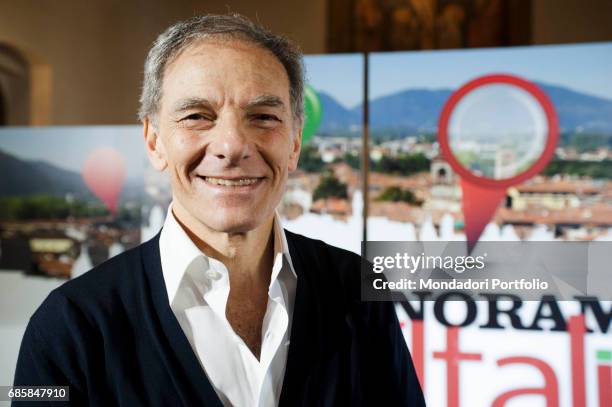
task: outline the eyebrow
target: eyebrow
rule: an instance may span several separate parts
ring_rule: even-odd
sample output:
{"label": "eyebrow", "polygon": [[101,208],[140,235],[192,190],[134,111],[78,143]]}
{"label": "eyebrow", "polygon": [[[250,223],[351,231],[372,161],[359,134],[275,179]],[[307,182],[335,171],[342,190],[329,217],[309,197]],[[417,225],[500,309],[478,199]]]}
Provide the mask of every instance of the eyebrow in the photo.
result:
{"label": "eyebrow", "polygon": [[213,105],[208,99],[204,98],[194,97],[182,99],[175,104],[173,111],[176,113],[184,112],[185,111],[196,108],[207,108],[212,109]]}
{"label": "eyebrow", "polygon": [[[281,98],[277,96],[268,94],[263,94],[253,99],[242,106],[243,110],[248,110],[259,107],[279,107],[285,110],[285,105]],[[205,98],[195,97],[191,97],[177,101],[173,110],[175,113],[179,113],[196,108],[204,108],[213,109],[214,104]]]}
{"label": "eyebrow", "polygon": [[243,108],[247,110],[258,107],[281,107],[284,111],[285,105],[281,98],[277,96],[266,94],[257,97],[247,103]]}

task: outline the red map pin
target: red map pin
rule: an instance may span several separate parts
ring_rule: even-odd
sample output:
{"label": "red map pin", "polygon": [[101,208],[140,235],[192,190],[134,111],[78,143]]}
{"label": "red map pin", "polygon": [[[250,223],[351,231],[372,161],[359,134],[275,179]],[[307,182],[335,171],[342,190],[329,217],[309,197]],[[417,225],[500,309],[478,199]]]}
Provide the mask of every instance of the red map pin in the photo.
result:
{"label": "red map pin", "polygon": [[87,186],[97,197],[101,199],[114,216],[117,212],[119,195],[123,187],[126,171],[124,158],[119,152],[112,148],[108,147],[101,147],[90,153],[85,162],[82,172],[82,176]]}
{"label": "red map pin", "polygon": [[439,121],[438,137],[443,156],[460,178],[465,230],[469,251],[473,248],[510,186],[521,183],[542,171],[553,156],[558,139],[558,120],[554,107],[547,95],[534,83],[516,76],[505,74],[495,74],[479,77],[466,83],[453,93],[444,106]]}

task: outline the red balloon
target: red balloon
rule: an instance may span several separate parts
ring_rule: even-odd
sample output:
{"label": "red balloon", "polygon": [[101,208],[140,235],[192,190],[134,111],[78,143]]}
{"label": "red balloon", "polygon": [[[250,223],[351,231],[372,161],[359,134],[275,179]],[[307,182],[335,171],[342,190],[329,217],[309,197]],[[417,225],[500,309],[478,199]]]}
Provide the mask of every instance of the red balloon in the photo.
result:
{"label": "red balloon", "polygon": [[87,158],[83,167],[82,176],[89,189],[99,198],[104,202],[113,215],[116,214],[118,206],[118,198],[123,186],[126,174],[125,159],[119,152],[112,148],[108,147],[102,147],[93,151]]}

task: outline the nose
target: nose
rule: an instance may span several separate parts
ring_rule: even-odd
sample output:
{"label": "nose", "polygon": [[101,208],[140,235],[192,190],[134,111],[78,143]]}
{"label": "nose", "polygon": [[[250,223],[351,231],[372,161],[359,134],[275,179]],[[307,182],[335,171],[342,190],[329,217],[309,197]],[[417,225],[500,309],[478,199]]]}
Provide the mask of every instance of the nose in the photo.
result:
{"label": "nose", "polygon": [[251,154],[251,149],[247,138],[245,132],[241,127],[238,118],[229,116],[231,117],[219,118],[215,127],[215,133],[210,143],[207,148],[207,153],[215,160],[224,161],[224,165],[230,166],[235,165],[241,161],[249,158]]}

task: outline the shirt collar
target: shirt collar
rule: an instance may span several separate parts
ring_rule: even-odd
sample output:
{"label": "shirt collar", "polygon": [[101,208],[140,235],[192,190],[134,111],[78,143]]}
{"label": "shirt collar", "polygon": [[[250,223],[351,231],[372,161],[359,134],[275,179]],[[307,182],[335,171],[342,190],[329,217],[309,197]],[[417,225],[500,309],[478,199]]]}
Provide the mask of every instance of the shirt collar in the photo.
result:
{"label": "shirt collar", "polygon": [[[182,281],[185,275],[194,263],[201,264],[204,269],[198,267],[203,273],[209,268],[220,269],[215,264],[223,265],[215,259],[207,257],[193,242],[175,218],[170,203],[160,236],[159,243],[161,263],[163,276],[166,286],[169,303],[172,304]],[[282,270],[288,269],[292,278],[297,278],[290,256],[285,232],[281,224],[279,214],[275,212],[273,227],[274,239],[274,246],[273,265],[270,286],[271,288]]]}

